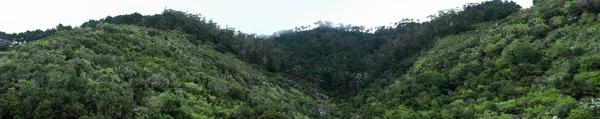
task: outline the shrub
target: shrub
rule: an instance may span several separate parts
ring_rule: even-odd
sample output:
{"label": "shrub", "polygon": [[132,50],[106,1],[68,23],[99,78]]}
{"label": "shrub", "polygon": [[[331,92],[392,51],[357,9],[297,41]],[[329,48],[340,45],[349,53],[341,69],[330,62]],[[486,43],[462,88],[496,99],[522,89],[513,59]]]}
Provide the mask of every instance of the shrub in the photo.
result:
{"label": "shrub", "polygon": [[449,89],[453,88],[451,82],[441,74],[437,72],[433,71],[427,71],[423,73],[416,76],[414,77],[421,82],[429,85],[433,88],[437,88],[439,90],[433,90],[435,91],[439,91],[439,93],[446,93]]}
{"label": "shrub", "polygon": [[91,64],[88,60],[84,59],[76,58],[77,59],[72,59],[68,61],[71,68],[73,68],[75,72],[78,77],[84,75],[85,72],[89,72],[91,69]]}
{"label": "shrub", "polygon": [[273,111],[268,111],[262,114],[262,115],[257,118],[259,119],[290,119],[292,118],[282,113]]}
{"label": "shrub", "polygon": [[596,0],[572,0],[570,1],[566,1],[564,5],[561,9],[562,12],[565,13],[572,15],[578,15],[584,13],[599,13],[600,11],[600,1]]}
{"label": "shrub", "polygon": [[594,117],[594,115],[589,111],[585,110],[581,108],[577,108],[572,110],[571,109],[569,116],[568,115],[567,119],[590,119]]}
{"label": "shrub", "polygon": [[503,51],[503,55],[506,59],[508,63],[512,64],[529,63],[534,64],[538,63],[541,59],[542,55],[539,53],[537,49],[536,49],[528,43],[527,43],[518,42],[511,45]]}
{"label": "shrub", "polygon": [[567,48],[565,44],[560,41],[555,42],[551,47],[551,50],[549,54],[551,57],[555,58],[562,57],[568,55],[570,54],[568,53],[570,53],[568,48]]}
{"label": "shrub", "polygon": [[160,92],[164,92],[165,91],[171,87],[172,87],[173,83],[168,78],[164,77],[159,74],[153,74],[152,76],[148,78],[149,83],[150,81],[150,86],[155,90]]}
{"label": "shrub", "polygon": [[589,24],[594,22],[596,18],[596,15],[594,14],[589,13],[585,12],[587,13],[583,13],[580,18],[578,22],[582,24]]}
{"label": "shrub", "polygon": [[179,119],[186,118],[191,118],[191,114],[184,108],[182,107],[184,106],[183,99],[169,91],[167,92],[161,93],[161,94],[157,96],[150,99],[150,110],[149,115],[154,118],[154,117],[159,118],[157,117],[164,118],[175,118]]}
{"label": "shrub", "polygon": [[550,21],[550,26],[555,27],[555,28],[563,26],[566,22],[566,17],[564,16],[555,16],[551,18]]}
{"label": "shrub", "polygon": [[[600,86],[600,71],[596,71],[594,72],[585,72],[577,74],[574,76],[574,80],[579,80],[586,81],[594,85],[594,87]],[[600,91],[600,88],[596,88],[597,91]]]}
{"label": "shrub", "polygon": [[503,29],[509,34],[507,35],[521,36],[529,34],[532,29],[528,24],[513,24],[515,25],[505,26]]}
{"label": "shrub", "polygon": [[539,38],[541,38],[545,36],[548,32],[552,30],[551,27],[546,24],[544,19],[539,18],[535,18],[530,21],[531,22],[533,22],[530,24],[533,24],[533,31],[534,35],[538,37]]}
{"label": "shrub", "polygon": [[235,110],[231,116],[232,118],[237,119],[244,119],[252,117],[255,117],[254,113],[256,113],[251,108],[245,107],[239,107],[235,109]]}
{"label": "shrub", "polygon": [[600,70],[600,56],[586,56],[582,58],[581,58],[579,62],[580,62],[580,70],[581,72],[588,71]]}
{"label": "shrub", "polygon": [[226,96],[230,91],[230,86],[229,82],[219,79],[213,79],[208,82],[207,87],[210,90],[208,91],[214,95],[221,96]]}
{"label": "shrub", "polygon": [[599,13],[600,11],[600,1],[598,0],[575,0],[575,6],[579,9],[584,12]]}
{"label": "shrub", "polygon": [[395,109],[386,111],[384,116],[385,118],[402,119],[415,119],[420,118],[418,114],[415,110],[405,107],[401,105],[396,108]]}

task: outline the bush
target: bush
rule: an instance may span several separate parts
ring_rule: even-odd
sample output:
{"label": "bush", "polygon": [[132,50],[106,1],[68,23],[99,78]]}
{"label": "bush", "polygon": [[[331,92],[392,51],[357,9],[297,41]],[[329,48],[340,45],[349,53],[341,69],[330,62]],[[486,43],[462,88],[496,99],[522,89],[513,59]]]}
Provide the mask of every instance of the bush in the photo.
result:
{"label": "bush", "polygon": [[291,119],[291,117],[279,112],[272,111],[268,111],[262,114],[262,115],[257,118],[259,119]]}
{"label": "bush", "polygon": [[594,85],[594,87],[599,87],[595,89],[597,90],[595,91],[600,91],[600,87],[597,86],[600,86],[600,71],[596,71],[594,72],[585,72],[577,74],[574,76],[574,80],[579,80],[586,81]]}
{"label": "bush", "polygon": [[191,82],[186,82],[188,83],[184,83],[183,86],[186,92],[190,92],[190,93],[199,95],[200,94],[204,91],[204,88],[203,87]]}
{"label": "bush", "polygon": [[564,13],[577,16],[583,13],[600,13],[600,1],[596,0],[573,0],[569,1],[566,1],[562,9],[560,10]]}
{"label": "bush", "polygon": [[101,115],[113,118],[134,118],[133,110],[136,106],[133,96],[133,92],[127,85],[114,83],[102,82],[98,83],[98,84],[90,86],[90,88],[86,95],[89,95],[91,99],[90,99],[93,105],[87,105],[90,106],[96,107],[93,112],[98,115]]}
{"label": "bush", "polygon": [[207,87],[210,90],[208,91],[214,95],[221,96],[226,96],[230,91],[230,86],[229,82],[219,79],[213,79],[208,82]]}
{"label": "bush", "polygon": [[550,56],[554,58],[563,57],[569,55],[569,50],[565,44],[560,41],[555,42],[551,47],[551,50],[549,54]]}
{"label": "bush", "polygon": [[3,51],[9,48],[13,45],[13,42],[6,40],[0,38],[0,51]]}
{"label": "bush", "polygon": [[422,82],[429,85],[433,88],[437,88],[439,90],[433,90],[436,91],[440,91],[437,93],[445,93],[449,90],[453,88],[453,87],[450,81],[441,74],[437,72],[433,71],[427,71],[423,73],[416,76],[414,77],[420,82]]}
{"label": "bush", "polygon": [[556,17],[552,17],[550,20],[550,26],[554,27],[555,28],[560,27],[564,25],[565,25],[566,21],[566,17],[564,16],[554,16]]}
{"label": "bush", "polygon": [[237,107],[231,116],[232,118],[237,119],[246,119],[251,117],[255,117],[254,113],[256,113],[251,108],[245,107],[238,107],[238,109]]}
{"label": "bush", "polygon": [[531,33],[532,28],[527,24],[513,24],[515,25],[506,26],[503,28],[508,34],[509,35],[520,37],[520,36],[529,35],[527,34]]}
{"label": "bush", "polygon": [[154,118],[167,118],[186,119],[191,118],[191,114],[184,108],[183,107],[183,99],[169,91],[170,92],[166,92],[162,93],[156,97],[153,97],[150,101],[150,110],[149,115]]}
{"label": "bush", "polygon": [[152,76],[148,78],[149,83],[150,81],[150,86],[155,90],[160,92],[164,92],[165,91],[171,87],[172,87],[173,83],[168,78],[164,77],[159,74],[153,74]]}
{"label": "bush", "polygon": [[597,15],[589,13],[585,12],[587,13],[583,13],[580,18],[578,22],[582,24],[590,24],[594,22],[595,22],[596,16]]}
{"label": "bush", "polygon": [[546,24],[544,19],[539,18],[535,18],[530,21],[531,23],[529,24],[533,24],[533,33],[536,37],[541,38],[543,38],[548,32],[552,30],[551,27]]}
{"label": "bush", "polygon": [[567,119],[591,119],[595,116],[589,111],[585,110],[581,108],[578,108],[571,110],[569,116],[568,115]]}
{"label": "bush", "polygon": [[140,78],[133,78],[135,79],[131,79],[129,83],[129,87],[132,88],[134,101],[139,105],[145,105],[147,100],[147,96],[151,95],[150,94],[149,90],[150,88],[148,81]]}
{"label": "bush", "polygon": [[575,0],[575,5],[576,7],[584,12],[599,13],[600,11],[600,1],[598,0]]}
{"label": "bush", "polygon": [[77,76],[80,77],[80,76],[85,75],[85,73],[90,71],[91,69],[91,64],[88,60],[84,59],[76,58],[77,59],[72,59],[68,61],[70,66],[73,68]]}
{"label": "bush", "polygon": [[600,70],[600,56],[586,56],[582,58],[581,58],[579,62],[580,64],[580,72],[591,71]]}
{"label": "bush", "polygon": [[392,110],[389,110],[385,112],[384,118],[397,119],[414,119],[421,118],[415,110],[405,107],[401,105],[396,108]]}
{"label": "bush", "polygon": [[534,48],[531,44],[527,43],[518,42],[511,45],[503,51],[503,55],[506,59],[508,63],[516,65],[517,64],[524,63],[537,64],[541,59],[542,55],[538,51],[538,50]]}

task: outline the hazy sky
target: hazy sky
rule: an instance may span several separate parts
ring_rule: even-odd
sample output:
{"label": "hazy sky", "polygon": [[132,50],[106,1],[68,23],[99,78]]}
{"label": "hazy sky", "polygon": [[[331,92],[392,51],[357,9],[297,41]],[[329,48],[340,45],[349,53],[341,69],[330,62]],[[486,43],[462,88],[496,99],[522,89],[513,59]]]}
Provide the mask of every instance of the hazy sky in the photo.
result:
{"label": "hazy sky", "polygon": [[[285,29],[289,29],[299,26],[310,25],[319,20],[356,25],[363,25],[368,28],[390,24],[402,20],[403,18],[424,19],[429,15],[437,13],[439,10],[459,7],[467,3],[478,3],[485,0],[0,0],[0,31],[11,33],[29,30],[53,28],[60,23],[65,25],[78,26],[91,19],[100,19],[105,17],[138,12],[145,15],[150,15],[159,13],[166,8],[178,10],[196,14],[200,14],[218,23],[223,27],[228,26],[247,33],[268,34]],[[532,6],[532,0],[513,0],[526,8]]]}

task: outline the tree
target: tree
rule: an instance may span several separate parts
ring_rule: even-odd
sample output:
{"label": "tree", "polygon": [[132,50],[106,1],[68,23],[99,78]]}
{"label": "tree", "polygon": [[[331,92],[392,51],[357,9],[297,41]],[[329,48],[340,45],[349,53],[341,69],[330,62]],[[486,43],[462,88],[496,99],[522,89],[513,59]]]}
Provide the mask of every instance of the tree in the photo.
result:
{"label": "tree", "polygon": [[154,90],[161,92],[163,92],[167,90],[173,86],[171,85],[173,85],[171,80],[158,74],[153,74],[152,76],[147,79],[149,81],[150,85],[150,87],[154,88]]}
{"label": "tree", "polygon": [[518,42],[513,45],[512,45],[507,48],[502,52],[503,56],[507,58],[506,60],[510,63],[513,64],[527,63],[534,64],[538,63],[541,59],[542,55],[533,47],[528,43],[527,43]]}
{"label": "tree", "polygon": [[6,50],[12,46],[13,44],[13,42],[0,38],[0,51]]}

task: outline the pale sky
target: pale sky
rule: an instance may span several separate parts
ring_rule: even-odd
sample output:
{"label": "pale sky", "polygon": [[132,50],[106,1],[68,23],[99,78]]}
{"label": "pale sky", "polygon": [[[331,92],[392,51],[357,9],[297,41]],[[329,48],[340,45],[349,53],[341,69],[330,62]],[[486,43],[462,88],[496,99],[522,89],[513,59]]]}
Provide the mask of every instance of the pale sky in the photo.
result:
{"label": "pale sky", "polygon": [[[53,28],[60,23],[64,25],[78,26],[91,19],[100,19],[106,17],[137,12],[147,16],[160,13],[166,8],[189,12],[195,14],[201,14],[208,19],[212,19],[222,27],[232,27],[243,32],[269,35],[276,31],[309,25],[319,20],[345,24],[362,25],[368,28],[386,25],[408,18],[425,20],[428,15],[436,14],[440,10],[459,7],[467,3],[478,3],[485,0],[0,0],[0,31],[11,33],[29,30]],[[513,0],[526,9],[532,5],[532,0]]]}

